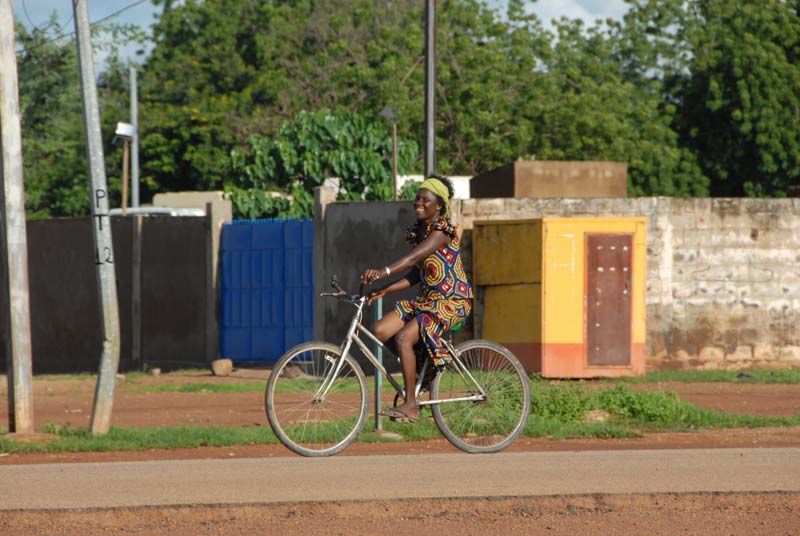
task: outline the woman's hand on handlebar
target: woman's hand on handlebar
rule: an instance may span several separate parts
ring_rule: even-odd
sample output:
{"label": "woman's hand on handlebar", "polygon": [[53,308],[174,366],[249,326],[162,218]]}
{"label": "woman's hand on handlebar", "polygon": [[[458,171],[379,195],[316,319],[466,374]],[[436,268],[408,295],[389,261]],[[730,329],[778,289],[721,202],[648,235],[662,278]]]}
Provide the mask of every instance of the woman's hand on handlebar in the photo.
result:
{"label": "woman's hand on handlebar", "polygon": [[371,283],[380,279],[388,277],[387,269],[367,269],[361,276],[361,281],[364,283]]}
{"label": "woman's hand on handlebar", "polygon": [[367,306],[371,305],[374,301],[386,295],[386,289],[376,289],[371,291],[367,296]]}

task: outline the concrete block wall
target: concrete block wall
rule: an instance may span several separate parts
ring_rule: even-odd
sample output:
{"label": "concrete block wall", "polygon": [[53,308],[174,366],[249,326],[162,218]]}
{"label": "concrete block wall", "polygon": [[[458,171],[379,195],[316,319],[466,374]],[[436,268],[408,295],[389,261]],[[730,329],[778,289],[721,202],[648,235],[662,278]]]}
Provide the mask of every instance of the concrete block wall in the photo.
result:
{"label": "concrete block wall", "polygon": [[468,231],[476,220],[538,218],[548,216],[574,217],[597,216],[645,216],[648,220],[647,256],[647,342],[648,366],[653,369],[670,368],[732,369],[800,367],[800,203],[800,199],[684,199],[662,198],[606,199],[508,199],[464,200],[459,205],[461,226]]}
{"label": "concrete block wall", "polygon": [[800,334],[798,323],[800,313],[800,199],[683,199],[671,201],[670,219],[673,263],[670,282],[672,294],[664,324],[653,336],[653,352],[663,366],[687,366],[706,369],[785,368],[800,368]]}

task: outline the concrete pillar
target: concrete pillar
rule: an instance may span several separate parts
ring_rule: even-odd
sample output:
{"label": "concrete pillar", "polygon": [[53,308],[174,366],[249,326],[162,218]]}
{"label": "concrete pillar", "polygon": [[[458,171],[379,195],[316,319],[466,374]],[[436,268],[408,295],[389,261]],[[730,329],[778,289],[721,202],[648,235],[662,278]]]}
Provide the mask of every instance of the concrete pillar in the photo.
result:
{"label": "concrete pillar", "polygon": [[330,277],[326,263],[325,214],[327,205],[336,201],[336,193],[334,188],[322,186],[314,189],[314,234],[313,253],[314,305],[313,309],[314,339],[324,341],[325,325],[324,305],[318,297],[319,293],[328,289],[328,281]]}

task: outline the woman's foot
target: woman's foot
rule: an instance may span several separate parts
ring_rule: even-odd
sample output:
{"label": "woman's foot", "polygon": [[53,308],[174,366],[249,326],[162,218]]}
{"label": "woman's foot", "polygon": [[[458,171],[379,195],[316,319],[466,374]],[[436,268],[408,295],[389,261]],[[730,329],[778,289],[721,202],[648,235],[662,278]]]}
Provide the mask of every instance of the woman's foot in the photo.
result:
{"label": "woman's foot", "polygon": [[396,422],[405,423],[416,423],[419,419],[419,408],[414,404],[404,404],[398,407],[389,409],[383,412],[382,415],[386,416]]}

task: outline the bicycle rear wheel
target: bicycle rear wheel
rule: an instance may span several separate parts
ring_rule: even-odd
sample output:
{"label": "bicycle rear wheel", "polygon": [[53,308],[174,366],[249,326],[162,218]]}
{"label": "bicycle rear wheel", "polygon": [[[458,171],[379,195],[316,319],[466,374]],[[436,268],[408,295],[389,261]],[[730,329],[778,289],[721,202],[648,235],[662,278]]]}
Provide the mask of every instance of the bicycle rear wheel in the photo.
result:
{"label": "bicycle rear wheel", "polygon": [[317,397],[317,393],[338,361],[342,350],[334,345],[322,342],[309,342],[297,346],[287,351],[278,361],[273,369],[266,387],[265,403],[268,420],[278,439],[292,451],[305,456],[330,456],[340,451],[353,441],[363,426],[367,415],[368,400],[366,379],[361,368],[350,355],[345,356],[341,369],[324,397]]}
{"label": "bicycle rear wheel", "polygon": [[481,394],[469,376],[470,374],[484,391],[486,398],[481,401],[444,402],[432,406],[432,411],[436,424],[445,437],[456,447],[469,453],[486,453],[499,451],[510,445],[523,431],[530,411],[530,386],[523,367],[512,353],[501,345],[486,340],[471,340],[456,346],[459,359],[469,374],[459,369],[456,363],[451,363],[446,370],[435,378],[432,384],[431,399],[444,399],[466,397]]}

